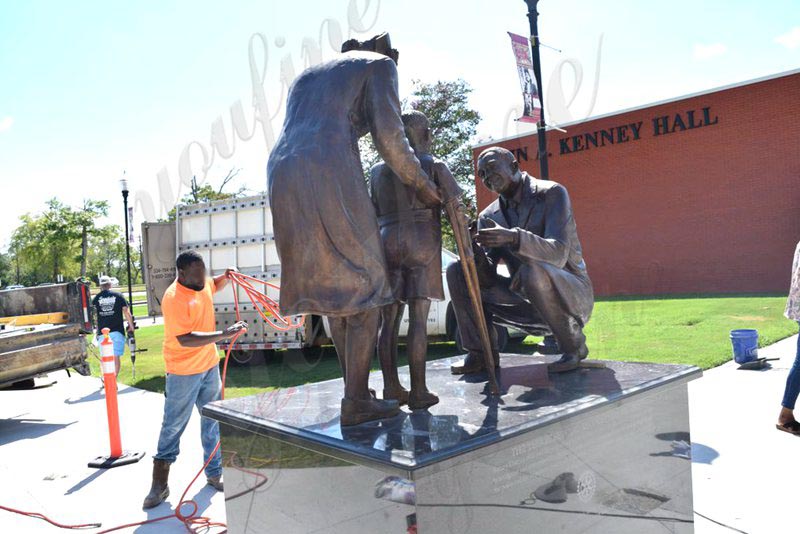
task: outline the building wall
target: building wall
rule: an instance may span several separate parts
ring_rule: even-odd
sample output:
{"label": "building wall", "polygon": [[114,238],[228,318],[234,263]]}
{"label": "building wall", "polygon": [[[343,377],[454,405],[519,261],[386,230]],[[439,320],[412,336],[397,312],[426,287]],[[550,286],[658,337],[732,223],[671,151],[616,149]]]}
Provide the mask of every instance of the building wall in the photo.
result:
{"label": "building wall", "polygon": [[[800,73],[796,73],[568,126],[567,133],[548,131],[550,178],[568,187],[589,271],[598,295],[733,292],[788,292],[792,255],[800,234]],[[536,134],[496,143],[515,152],[523,170],[538,176]],[[478,205],[482,210],[494,196],[477,180]],[[475,148],[475,156],[488,145]]]}

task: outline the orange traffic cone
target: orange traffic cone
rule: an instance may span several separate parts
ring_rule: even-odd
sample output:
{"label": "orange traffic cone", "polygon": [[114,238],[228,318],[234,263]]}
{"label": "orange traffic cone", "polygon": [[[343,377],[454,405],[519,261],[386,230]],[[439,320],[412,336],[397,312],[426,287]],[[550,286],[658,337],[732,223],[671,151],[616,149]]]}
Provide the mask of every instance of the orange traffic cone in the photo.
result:
{"label": "orange traffic cone", "polygon": [[111,468],[137,462],[144,456],[143,452],[122,452],[118,407],[115,358],[112,341],[109,336],[110,329],[102,328],[103,338],[100,343],[101,365],[105,389],[107,414],[109,430],[110,452],[109,456],[100,456],[89,462],[88,467],[105,468]]}

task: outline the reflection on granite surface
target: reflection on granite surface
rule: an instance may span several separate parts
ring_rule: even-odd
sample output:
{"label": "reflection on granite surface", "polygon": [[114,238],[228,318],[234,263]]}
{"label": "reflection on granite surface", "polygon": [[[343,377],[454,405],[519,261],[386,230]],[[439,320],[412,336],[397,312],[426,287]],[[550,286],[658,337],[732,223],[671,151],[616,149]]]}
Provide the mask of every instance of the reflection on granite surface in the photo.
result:
{"label": "reflection on granite surface", "polygon": [[[453,377],[449,371],[453,358],[429,363],[428,381],[442,400],[429,411],[405,412],[394,419],[341,429],[338,416],[341,382],[335,380],[207,405],[204,413],[222,421],[221,426],[228,528],[231,533],[294,532],[482,534],[487,532],[520,533],[541,532],[623,534],[673,533],[690,534],[693,530],[689,420],[686,382],[700,375],[700,370],[688,366],[609,362],[604,367],[548,376],[543,357],[504,355],[500,375],[503,396],[487,397],[482,378]],[[372,387],[382,390],[379,373],[372,375]]]}
{"label": "reflection on granite surface", "polygon": [[[607,362],[606,366],[553,376],[547,374],[542,357],[504,355],[500,377],[504,395],[498,399],[484,395],[484,382],[449,375],[450,359],[430,363],[429,380],[443,401],[429,411],[406,412],[390,420],[341,429],[337,419],[341,383],[332,381],[216,403],[204,411],[221,422],[228,529],[232,533],[282,532],[385,533],[579,533],[628,534],[669,533],[692,534],[693,526],[687,382],[701,373],[687,366]],[[381,391],[379,377],[374,374],[372,386]]]}
{"label": "reflection on granite surface", "polygon": [[[697,369],[689,366],[616,362],[605,362],[604,368],[587,368],[569,373],[550,375],[546,372],[546,357],[505,354],[501,360],[503,366],[498,373],[502,397],[487,396],[484,376],[461,377],[450,375],[449,367],[458,357],[429,362],[427,376],[429,387],[440,395],[441,402],[429,410],[411,413],[406,409],[403,414],[391,419],[342,428],[339,423],[339,408],[342,385],[340,379],[274,391],[258,395],[222,401],[207,406],[203,412],[218,420],[268,435],[311,439],[378,462],[413,469],[553,421],[578,411],[606,404],[634,392],[698,373]],[[379,372],[371,374],[371,386],[377,391],[383,390]],[[408,383],[408,368],[400,369],[402,382]]]}

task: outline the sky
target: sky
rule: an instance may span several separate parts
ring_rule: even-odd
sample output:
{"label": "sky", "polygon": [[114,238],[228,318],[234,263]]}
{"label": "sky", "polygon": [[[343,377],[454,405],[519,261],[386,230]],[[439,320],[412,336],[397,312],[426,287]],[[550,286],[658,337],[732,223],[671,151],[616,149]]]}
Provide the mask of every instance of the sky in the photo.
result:
{"label": "sky", "polygon": [[[110,201],[111,214],[103,223],[124,224],[119,179],[127,177],[135,209],[134,226],[163,215],[163,208],[182,195],[192,174],[216,186],[230,168],[241,169],[233,186],[243,185],[255,193],[266,189],[265,162],[282,123],[287,83],[308,64],[336,56],[332,43],[388,31],[399,53],[400,97],[409,96],[414,79],[426,82],[464,78],[474,89],[469,102],[482,116],[477,139],[488,140],[523,132],[530,127],[514,121],[523,105],[508,33],[529,34],[524,0],[314,0],[162,1],[121,2],[85,0],[76,2],[0,0],[0,251],[5,248],[21,214],[40,212],[51,197],[76,206],[87,198]],[[539,0],[544,95],[548,123],[564,123],[794,69],[800,68],[800,0],[679,0],[657,2],[641,0]],[[255,119],[254,101],[269,111]],[[233,133],[232,115],[241,131]]]}

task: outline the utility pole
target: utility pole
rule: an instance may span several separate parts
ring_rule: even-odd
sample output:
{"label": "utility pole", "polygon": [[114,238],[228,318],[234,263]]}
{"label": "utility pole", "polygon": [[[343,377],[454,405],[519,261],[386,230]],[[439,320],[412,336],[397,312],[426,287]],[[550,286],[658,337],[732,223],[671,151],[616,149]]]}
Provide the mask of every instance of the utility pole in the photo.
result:
{"label": "utility pole", "polygon": [[120,181],[124,205],[125,227],[126,261],[127,267],[128,289],[128,304],[130,307],[132,314],[133,310],[132,287],[130,250],[129,235],[128,206],[128,200],[129,192],[127,179],[123,177]]}
{"label": "utility pole", "polygon": [[532,52],[532,62],[541,105],[541,112],[539,121],[537,125],[538,155],[540,167],[540,179],[548,179],[549,173],[547,155],[546,130],[545,114],[541,71],[537,5],[540,0],[524,0],[528,8],[527,16],[529,20]]}

